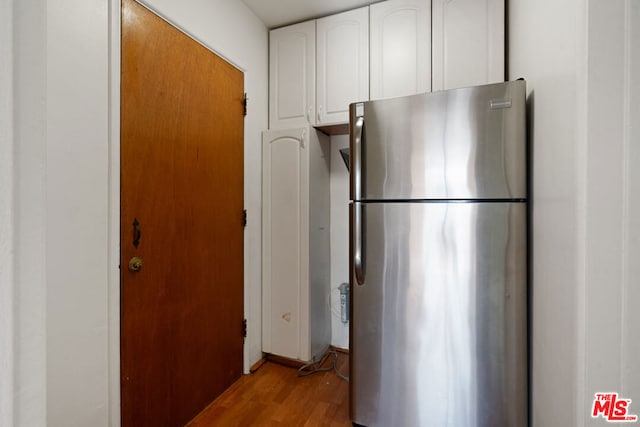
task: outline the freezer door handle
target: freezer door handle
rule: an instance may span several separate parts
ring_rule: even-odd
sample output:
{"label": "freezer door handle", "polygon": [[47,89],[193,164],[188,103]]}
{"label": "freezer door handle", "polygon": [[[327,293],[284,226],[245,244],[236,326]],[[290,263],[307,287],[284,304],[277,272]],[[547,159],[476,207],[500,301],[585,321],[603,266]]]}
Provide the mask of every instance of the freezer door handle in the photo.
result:
{"label": "freezer door handle", "polygon": [[362,193],[362,166],[361,162],[362,146],[362,142],[364,121],[364,117],[358,117],[354,126],[354,130],[353,153],[351,153],[352,163],[351,172],[353,175],[353,200],[361,201]]}
{"label": "freezer door handle", "polygon": [[362,210],[363,210],[362,204],[358,202],[354,202],[353,207],[353,211],[354,255],[354,272],[357,285],[363,285],[365,278],[364,243],[364,225],[362,216],[363,216]]}

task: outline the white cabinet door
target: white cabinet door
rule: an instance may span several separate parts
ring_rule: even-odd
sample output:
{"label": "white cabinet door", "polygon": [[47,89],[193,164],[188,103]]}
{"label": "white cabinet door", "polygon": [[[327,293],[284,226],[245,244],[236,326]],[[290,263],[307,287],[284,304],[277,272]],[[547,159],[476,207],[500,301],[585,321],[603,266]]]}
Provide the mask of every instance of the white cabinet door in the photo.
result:
{"label": "white cabinet door", "polygon": [[305,149],[306,128],[287,131],[264,132],[263,137],[263,351],[295,359],[301,358],[300,328],[301,324],[301,292],[308,287],[308,277],[305,266],[308,255],[307,234],[302,232],[307,228],[307,198],[306,183],[308,179],[308,166]]}
{"label": "white cabinet door", "polygon": [[431,91],[431,31],[430,27],[431,19],[431,5],[430,0],[390,0],[383,2],[377,3],[370,6],[370,53],[371,57],[370,68],[370,99],[376,99],[408,95]]}
{"label": "white cabinet door", "polygon": [[350,103],[369,100],[369,7],[362,8],[318,19],[316,23],[317,63],[317,117],[316,124],[320,126],[349,122],[348,109]]}
{"label": "white cabinet door", "polygon": [[310,123],[314,125],[315,111],[315,21],[310,21],[270,31],[269,99],[269,129],[280,129],[304,126]]}
{"label": "white cabinet door", "polygon": [[439,90],[498,82],[504,81],[504,39],[505,21],[504,0],[433,0],[433,90]]}
{"label": "white cabinet door", "polygon": [[329,276],[329,175],[328,167],[329,143],[328,136],[308,126],[303,128],[263,132],[263,207],[262,211],[263,233],[262,262],[263,296],[263,321],[262,348],[264,352],[308,362],[330,345]]}

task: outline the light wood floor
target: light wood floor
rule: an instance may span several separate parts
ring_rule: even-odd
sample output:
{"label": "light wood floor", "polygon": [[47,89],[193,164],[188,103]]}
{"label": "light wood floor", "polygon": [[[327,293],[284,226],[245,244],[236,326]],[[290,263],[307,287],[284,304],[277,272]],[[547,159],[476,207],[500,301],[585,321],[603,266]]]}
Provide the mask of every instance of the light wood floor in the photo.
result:
{"label": "light wood floor", "polygon": [[[336,375],[334,371],[321,372],[305,377],[297,377],[297,369],[267,361],[256,373],[245,375],[220,396],[190,423],[187,427],[233,426],[285,426],[289,427],[304,426],[351,427],[348,411],[348,383]],[[348,376],[348,354],[339,353],[337,366],[341,373]],[[326,360],[325,366],[331,366],[331,360]]]}

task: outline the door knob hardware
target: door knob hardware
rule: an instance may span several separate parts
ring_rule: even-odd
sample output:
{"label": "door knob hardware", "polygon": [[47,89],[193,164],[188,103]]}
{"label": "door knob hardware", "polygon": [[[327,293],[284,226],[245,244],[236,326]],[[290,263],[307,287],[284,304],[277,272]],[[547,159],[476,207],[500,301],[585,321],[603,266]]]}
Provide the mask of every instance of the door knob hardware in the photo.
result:
{"label": "door knob hardware", "polygon": [[135,218],[134,217],[133,228],[133,247],[138,248],[141,236],[140,222]]}
{"label": "door knob hardware", "polygon": [[142,258],[135,256],[130,259],[128,266],[129,270],[134,271],[139,271],[141,270],[143,266],[143,262]]}

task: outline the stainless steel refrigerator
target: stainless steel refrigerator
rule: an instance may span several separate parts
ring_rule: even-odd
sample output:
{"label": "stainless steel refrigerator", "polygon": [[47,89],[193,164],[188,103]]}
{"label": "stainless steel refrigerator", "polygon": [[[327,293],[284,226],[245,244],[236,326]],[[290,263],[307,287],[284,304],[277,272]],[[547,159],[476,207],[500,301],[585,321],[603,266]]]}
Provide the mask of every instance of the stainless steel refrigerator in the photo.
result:
{"label": "stainless steel refrigerator", "polygon": [[516,81],[354,104],[350,105],[351,194],[350,213],[351,295],[350,358],[350,410],[353,424],[374,427],[512,427],[527,426],[527,172],[525,122],[525,81]]}

